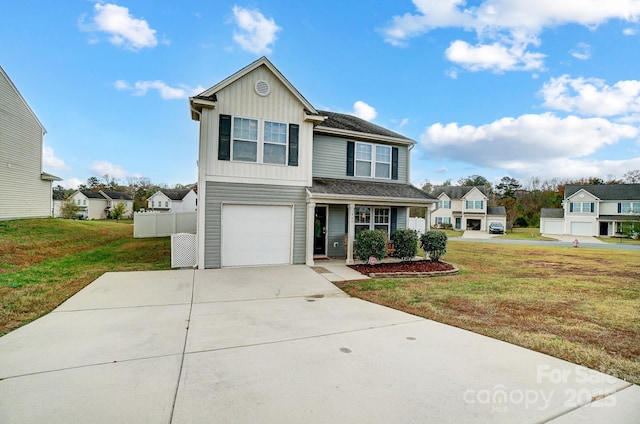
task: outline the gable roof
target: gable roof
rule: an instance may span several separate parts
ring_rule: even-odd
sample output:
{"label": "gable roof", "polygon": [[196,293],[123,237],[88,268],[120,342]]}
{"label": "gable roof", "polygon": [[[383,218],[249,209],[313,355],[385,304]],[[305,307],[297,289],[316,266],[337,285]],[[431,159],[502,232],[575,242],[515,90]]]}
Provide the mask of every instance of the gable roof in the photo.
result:
{"label": "gable roof", "polygon": [[565,186],[565,199],[569,198],[581,190],[585,190],[601,200],[640,200],[640,184],[609,184],[605,185],[577,185]]}
{"label": "gable roof", "polygon": [[162,193],[166,196],[171,200],[178,201],[183,200],[186,195],[191,191],[193,190],[190,189],[162,189],[158,191]]}
{"label": "gable roof", "polygon": [[542,208],[541,211],[540,218],[553,218],[560,219],[564,218],[564,209],[560,208]]}
{"label": "gable roof", "polygon": [[85,196],[85,197],[90,198],[105,200],[104,196],[102,196],[99,192],[88,190],[77,190],[81,193]]}
{"label": "gable roof", "polygon": [[8,75],[0,65],[0,76],[4,77],[8,83],[11,88],[15,93],[35,120],[41,128],[43,134],[46,134],[46,130],[34,112],[19,91]]}
{"label": "gable roof", "polygon": [[473,188],[477,188],[482,194],[486,196],[486,186],[434,186],[433,189],[433,196],[437,197],[444,193],[451,199],[455,199],[457,200],[461,199],[470,192]]}
{"label": "gable roof", "polygon": [[123,192],[106,190],[100,190],[100,193],[107,198],[113,200],[133,200],[129,195]]}
{"label": "gable roof", "polygon": [[342,135],[352,137],[368,138],[372,135],[384,141],[393,141],[405,144],[416,144],[413,140],[405,136],[377,125],[365,120],[352,115],[345,114],[328,111],[318,111],[319,114],[327,116],[327,119],[314,128],[314,132],[336,135]]}
{"label": "gable roof", "polygon": [[198,116],[194,112],[194,110],[202,109],[202,107],[213,107],[217,101],[216,94],[217,92],[230,85],[261,66],[265,66],[304,106],[308,115],[318,115],[318,112],[267,58],[263,56],[215,85],[196,96],[190,98],[190,102],[192,109],[192,119],[198,120]]}
{"label": "gable roof", "polygon": [[503,206],[488,206],[487,209],[487,215],[504,216],[506,216],[506,208]]}

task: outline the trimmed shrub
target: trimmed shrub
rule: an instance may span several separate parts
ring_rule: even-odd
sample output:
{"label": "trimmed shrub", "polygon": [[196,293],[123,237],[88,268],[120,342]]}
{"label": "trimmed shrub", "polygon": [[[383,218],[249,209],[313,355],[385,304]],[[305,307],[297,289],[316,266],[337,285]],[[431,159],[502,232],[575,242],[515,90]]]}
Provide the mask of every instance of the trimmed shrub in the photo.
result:
{"label": "trimmed shrub", "polygon": [[441,257],[446,253],[447,237],[445,233],[441,231],[433,231],[433,230],[424,233],[421,237],[421,241],[422,247],[432,261],[439,262]]}
{"label": "trimmed shrub", "polygon": [[393,256],[405,261],[411,261],[416,256],[418,248],[418,237],[416,231],[409,229],[401,229],[392,233],[390,239],[391,243],[393,244],[394,250]]}
{"label": "trimmed shrub", "polygon": [[370,257],[374,257],[378,260],[384,259],[387,250],[387,236],[385,231],[363,230],[356,235],[355,242],[355,257],[364,263],[368,261]]}

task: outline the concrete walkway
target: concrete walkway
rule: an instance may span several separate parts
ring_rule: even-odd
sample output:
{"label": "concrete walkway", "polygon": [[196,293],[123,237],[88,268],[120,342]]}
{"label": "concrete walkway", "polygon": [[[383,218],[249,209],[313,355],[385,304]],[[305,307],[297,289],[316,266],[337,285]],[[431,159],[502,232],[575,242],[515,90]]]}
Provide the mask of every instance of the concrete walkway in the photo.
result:
{"label": "concrete walkway", "polygon": [[207,270],[106,273],[51,313],[0,338],[0,423],[348,423],[547,422],[554,419],[559,423],[636,423],[640,412],[640,387],[533,351],[346,296],[327,280],[349,271],[335,264],[329,273],[300,266]]}

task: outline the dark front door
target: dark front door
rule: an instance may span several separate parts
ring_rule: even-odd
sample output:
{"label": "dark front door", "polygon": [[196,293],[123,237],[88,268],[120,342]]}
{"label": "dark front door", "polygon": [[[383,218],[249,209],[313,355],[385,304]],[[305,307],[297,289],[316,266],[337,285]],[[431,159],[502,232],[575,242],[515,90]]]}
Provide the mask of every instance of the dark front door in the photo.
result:
{"label": "dark front door", "polygon": [[315,208],[314,231],[314,255],[326,255],[326,243],[327,221],[327,206],[319,206]]}
{"label": "dark front door", "polygon": [[600,225],[600,230],[599,234],[602,236],[607,236],[608,234],[609,223],[607,222],[601,222]]}

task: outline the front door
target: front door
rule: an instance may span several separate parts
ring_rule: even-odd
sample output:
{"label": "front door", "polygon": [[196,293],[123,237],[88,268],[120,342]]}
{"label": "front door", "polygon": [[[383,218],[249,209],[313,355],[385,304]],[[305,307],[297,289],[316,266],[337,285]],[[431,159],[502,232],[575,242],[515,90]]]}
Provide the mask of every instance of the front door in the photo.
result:
{"label": "front door", "polygon": [[314,231],[314,255],[322,255],[327,256],[326,248],[327,218],[327,206],[318,206],[315,208]]}
{"label": "front door", "polygon": [[599,231],[600,236],[608,236],[609,223],[607,222],[600,222],[600,233]]}

